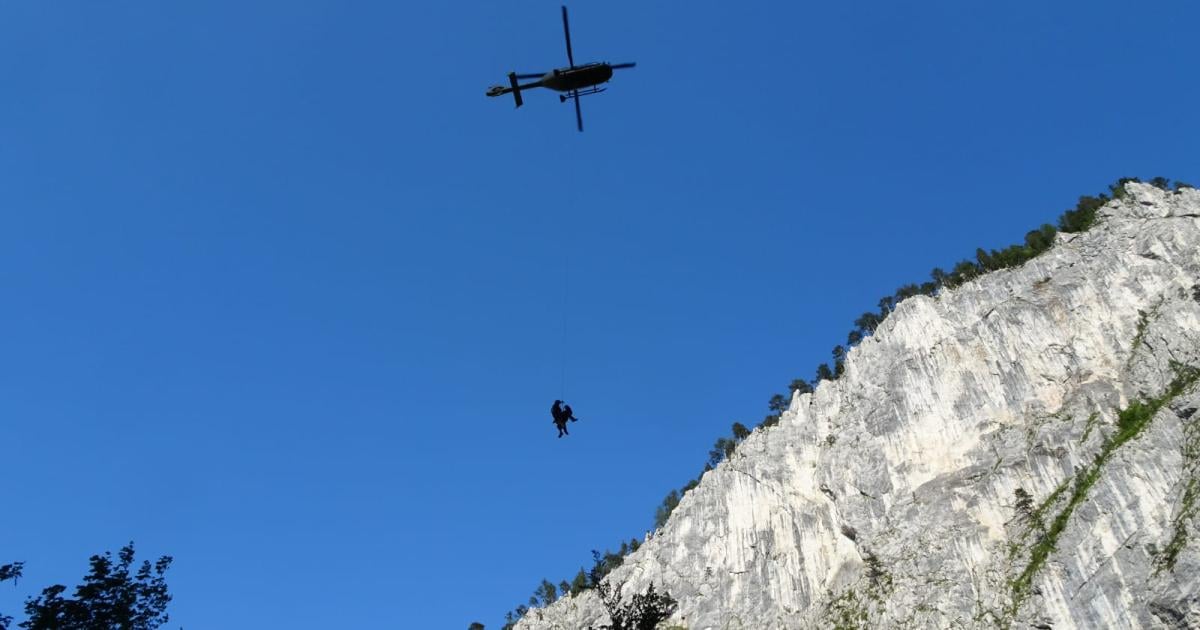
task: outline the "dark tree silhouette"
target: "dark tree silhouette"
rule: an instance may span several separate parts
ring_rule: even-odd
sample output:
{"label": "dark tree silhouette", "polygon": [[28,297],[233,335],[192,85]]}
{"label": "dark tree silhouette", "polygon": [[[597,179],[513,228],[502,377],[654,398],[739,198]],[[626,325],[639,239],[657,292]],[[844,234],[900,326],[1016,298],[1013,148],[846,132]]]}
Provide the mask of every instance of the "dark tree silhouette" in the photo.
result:
{"label": "dark tree silhouette", "polygon": [[1039,254],[1049,249],[1053,244],[1057,230],[1052,226],[1048,224],[1044,224],[1036,230],[1029,231],[1025,237],[1025,244],[1030,250],[1029,257]]}
{"label": "dark tree silhouette", "polygon": [[485,626],[481,623],[477,622],[473,622],[469,625],[468,630],[485,630]]}
{"label": "dark tree silhouette", "polygon": [[1015,500],[1015,511],[1018,516],[1023,518],[1027,521],[1032,520],[1033,508],[1033,503],[1032,496],[1022,488],[1018,487],[1014,492]]}
{"label": "dark tree silhouette", "polygon": [[63,598],[66,586],[54,585],[44,589],[39,597],[27,599],[24,611],[29,618],[18,627],[34,630],[152,630],[169,621],[166,609],[171,599],[164,575],[172,560],[171,556],[163,556],[152,565],[146,560],[131,574],[134,558],[134,547],[131,543],[120,550],[115,564],[110,553],[90,557],[91,569],[81,585],[76,587],[73,598]]}
{"label": "dark tree silhouette", "polygon": [[556,586],[548,580],[544,579],[535,593],[535,598],[531,598],[535,606],[546,607],[558,599],[558,592]]}
{"label": "dark tree silhouette", "polygon": [[680,496],[678,490],[671,490],[665,498],[660,506],[656,511],[655,520],[655,528],[663,527],[667,521],[671,513],[678,504],[680,500]]}
{"label": "dark tree silhouette", "polygon": [[823,363],[817,367],[815,381],[818,383],[824,380],[834,380],[835,377],[833,372],[827,364]]}
{"label": "dark tree silhouette", "polygon": [[12,564],[0,565],[0,582],[11,580],[15,582],[22,574],[23,563],[19,562],[16,562]]}
{"label": "dark tree silhouette", "polygon": [[832,354],[834,361],[834,373],[835,377],[840,377],[844,372],[844,363],[846,355],[846,350],[842,345],[837,345],[832,349]]}
{"label": "dark tree silhouette", "polygon": [[1110,191],[1114,199],[1124,199],[1128,194],[1125,188],[1125,183],[1139,183],[1141,182],[1140,178],[1134,177],[1121,177],[1114,184],[1110,184],[1109,187]]}
{"label": "dark tree silhouette", "polygon": [[911,283],[900,286],[896,291],[894,296],[896,303],[919,294],[920,292],[920,287],[916,284]]}
{"label": "dark tree silhouette", "polygon": [[854,325],[858,331],[864,334],[870,334],[874,332],[883,318],[877,313],[868,311],[864,313],[854,321]]}
{"label": "dark tree silhouette", "polygon": [[624,562],[624,555],[608,551],[607,550],[602,554],[597,550],[592,550],[593,560],[593,567],[589,570],[588,575],[589,582],[591,586],[598,584],[613,570],[619,567]]}
{"label": "dark tree silhouette", "polygon": [[897,302],[894,296],[885,296],[879,300],[878,304],[880,311],[880,316],[885,317],[893,311]]}
{"label": "dark tree silhouette", "polygon": [[589,588],[590,584],[589,583],[587,574],[582,567],[570,583],[570,595],[575,596]]}
{"label": "dark tree silhouette", "polygon": [[1000,267],[999,261],[995,260],[993,256],[995,252],[994,251],[990,254],[982,248],[977,248],[975,257],[978,265],[981,269],[988,271],[994,270]]}
{"label": "dark tree silhouette", "polygon": [[967,260],[963,260],[956,264],[951,274],[954,281],[954,285],[956,286],[968,281],[980,275],[981,271],[978,265]]}
{"label": "dark tree silhouette", "polygon": [[614,586],[606,582],[597,584],[597,590],[611,621],[610,625],[601,627],[611,630],[654,630],[660,622],[666,620],[675,609],[677,602],[667,592],[657,593],[652,583],[646,593],[633,595],[629,604],[623,604],[620,597],[623,582]]}
{"label": "dark tree silhouette", "polygon": [[[11,564],[0,565],[0,582],[12,580],[15,584],[22,574],[23,563],[19,562],[15,562]],[[0,630],[7,630],[13,618],[0,613]]]}
{"label": "dark tree silhouette", "polygon": [[709,464],[714,467],[722,461],[730,456],[736,449],[737,441],[723,437],[717,439],[709,455]]}
{"label": "dark tree silhouette", "polygon": [[813,390],[809,382],[802,379],[794,379],[789,385],[789,389],[793,392],[799,392],[800,394],[811,393]]}
{"label": "dark tree silhouette", "polygon": [[732,432],[736,440],[741,441],[750,435],[752,432],[739,422],[734,422],[732,426]]}
{"label": "dark tree silhouette", "polygon": [[1097,210],[1109,201],[1109,196],[1102,194],[1098,196],[1080,196],[1074,209],[1066,211],[1059,219],[1058,226],[1059,231],[1071,233],[1085,231],[1094,223]]}

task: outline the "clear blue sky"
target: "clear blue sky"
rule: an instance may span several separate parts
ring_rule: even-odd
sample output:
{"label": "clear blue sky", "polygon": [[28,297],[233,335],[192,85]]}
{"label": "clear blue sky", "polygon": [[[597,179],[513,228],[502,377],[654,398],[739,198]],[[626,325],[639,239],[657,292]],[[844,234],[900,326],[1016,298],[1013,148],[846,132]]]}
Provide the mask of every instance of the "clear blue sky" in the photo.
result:
{"label": "clear blue sky", "polygon": [[[544,578],[567,580],[599,549],[645,532],[663,495],[697,474],[711,445],[736,420],[753,426],[793,377],[809,377],[858,316],[895,288],[986,247],[1005,246],[1121,175],[1166,176],[1199,183],[1200,7],[1193,2],[828,3],[596,2],[571,5],[576,58],[639,63],[583,104],[587,132],[576,133],[571,109],[549,93],[528,93],[524,109],[483,94],[510,70],[541,71],[565,63],[557,2],[106,2],[11,0],[0,5],[0,474],[0,562],[26,561],[26,579],[0,588],[0,612],[16,613],[24,597],[52,583],[77,584],[89,555],[134,540],[142,557],[171,554],[172,628],[464,628],[475,619],[492,628]],[[583,419],[557,440],[546,408],[564,396]]]}

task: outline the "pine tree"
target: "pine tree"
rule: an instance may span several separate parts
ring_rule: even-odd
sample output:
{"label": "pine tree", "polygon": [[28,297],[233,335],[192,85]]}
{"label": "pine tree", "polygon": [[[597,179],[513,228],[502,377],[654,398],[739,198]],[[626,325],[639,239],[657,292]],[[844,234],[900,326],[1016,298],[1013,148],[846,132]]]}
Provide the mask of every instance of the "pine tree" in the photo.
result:
{"label": "pine tree", "polygon": [[713,448],[710,452],[709,464],[715,467],[719,463],[733,454],[736,449],[737,443],[732,439],[721,437],[715,442]]}
{"label": "pine tree", "polygon": [[895,301],[897,304],[905,299],[919,294],[919,286],[915,284],[909,283],[898,288],[895,293]]}
{"label": "pine tree", "polygon": [[656,511],[655,520],[655,527],[659,528],[665,525],[671,513],[679,503],[680,497],[679,493],[675,490],[671,490],[665,498],[660,506]]}
{"label": "pine tree", "polygon": [[976,277],[980,274],[981,270],[976,264],[967,260],[963,260],[956,264],[952,272],[952,277],[955,279],[954,284],[956,286],[960,285]]}
{"label": "pine tree", "polygon": [[982,248],[977,248],[976,253],[976,260],[980,268],[989,271],[998,268],[993,258],[994,251],[990,254]]}
{"label": "pine tree", "polygon": [[587,575],[582,567],[572,580],[570,586],[570,594],[573,596],[577,595],[585,590],[590,586]]}
{"label": "pine tree", "polygon": [[833,372],[827,364],[823,363],[817,367],[815,380],[818,382],[826,380],[834,380],[834,376]]}
{"label": "pine tree", "polygon": [[832,354],[834,361],[834,373],[835,377],[840,377],[844,372],[844,364],[846,355],[846,351],[844,347],[839,344],[832,349]]}
{"label": "pine tree", "polygon": [[1124,186],[1128,183],[1141,183],[1140,179],[1136,177],[1123,177],[1118,179],[1115,183],[1109,186],[1109,188],[1113,198],[1118,199],[1123,199],[1127,196],[1127,192]]}
{"label": "pine tree", "polygon": [[813,391],[811,385],[806,380],[800,379],[794,379],[789,385],[790,391],[797,392],[801,394],[810,393]]}
{"label": "pine tree", "polygon": [[544,607],[548,606],[558,599],[558,594],[556,586],[548,580],[543,579],[539,587],[535,592],[535,596],[531,598],[531,606],[537,606]]}
{"label": "pine tree", "polygon": [[1097,210],[1110,200],[1105,194],[1094,197],[1088,196],[1080,196],[1074,209],[1066,211],[1059,218],[1058,227],[1060,231],[1071,233],[1086,231],[1094,223]]}
{"label": "pine tree", "polygon": [[734,422],[732,426],[732,432],[735,439],[739,441],[743,440],[751,434],[751,431],[739,422]]}
{"label": "pine tree", "polygon": [[869,311],[864,313],[853,322],[856,329],[864,334],[869,334],[873,333],[882,321],[882,317],[878,314]]}
{"label": "pine tree", "polygon": [[1033,509],[1033,504],[1031,495],[1020,486],[1014,491],[1015,499],[1015,510],[1017,515],[1027,520],[1032,519]]}
{"label": "pine tree", "polygon": [[1054,227],[1044,223],[1039,229],[1028,232],[1025,237],[1025,245],[1031,250],[1030,255],[1036,255],[1048,249],[1052,246],[1056,231]]}

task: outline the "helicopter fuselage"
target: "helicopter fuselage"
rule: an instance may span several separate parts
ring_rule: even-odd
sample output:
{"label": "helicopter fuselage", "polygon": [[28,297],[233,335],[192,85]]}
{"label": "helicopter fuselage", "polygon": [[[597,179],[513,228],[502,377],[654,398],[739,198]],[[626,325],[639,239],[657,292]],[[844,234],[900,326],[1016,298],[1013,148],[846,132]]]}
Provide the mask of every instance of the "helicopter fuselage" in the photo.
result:
{"label": "helicopter fuselage", "polygon": [[598,85],[609,81],[613,75],[613,69],[609,63],[588,63],[580,66],[556,69],[546,73],[538,82],[541,86],[561,92],[568,92]]}

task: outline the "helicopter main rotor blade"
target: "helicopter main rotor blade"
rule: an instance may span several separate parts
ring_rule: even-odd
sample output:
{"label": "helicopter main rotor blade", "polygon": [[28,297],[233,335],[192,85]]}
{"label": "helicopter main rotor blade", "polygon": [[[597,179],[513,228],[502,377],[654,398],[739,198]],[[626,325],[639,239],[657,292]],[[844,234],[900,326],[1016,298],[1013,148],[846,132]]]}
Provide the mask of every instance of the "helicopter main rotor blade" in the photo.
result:
{"label": "helicopter main rotor blade", "polygon": [[632,68],[636,66],[636,62],[631,62],[627,63],[611,64],[610,68],[617,69],[621,69]]}
{"label": "helicopter main rotor blade", "polygon": [[567,7],[563,4],[562,9],[562,14],[564,29],[568,58],[571,68],[575,67],[573,59],[573,55],[569,30],[567,11]]}
{"label": "helicopter main rotor blade", "polygon": [[543,77],[546,73],[527,73],[523,74],[516,74],[517,79],[528,79],[539,78]]}
{"label": "helicopter main rotor blade", "polygon": [[575,110],[577,119],[577,127],[579,132],[583,132],[583,124],[581,112],[580,101],[580,97],[578,91],[574,91],[573,94],[575,106]]}

